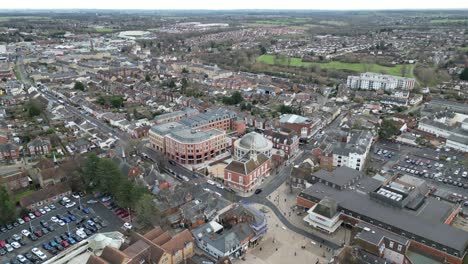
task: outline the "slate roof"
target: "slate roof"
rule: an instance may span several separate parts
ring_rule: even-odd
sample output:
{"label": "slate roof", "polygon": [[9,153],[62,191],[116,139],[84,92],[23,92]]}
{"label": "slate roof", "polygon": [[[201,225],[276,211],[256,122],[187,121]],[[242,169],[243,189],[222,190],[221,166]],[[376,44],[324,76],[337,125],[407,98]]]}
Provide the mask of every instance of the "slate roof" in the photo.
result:
{"label": "slate roof", "polygon": [[[396,207],[386,206],[370,199],[368,195],[363,194],[350,190],[345,190],[341,191],[326,185],[320,183],[316,183],[302,192],[300,196],[304,197],[311,196],[318,199],[322,199],[327,196],[331,197],[338,202],[339,209],[344,208],[353,212],[369,217],[386,224],[403,230],[409,234],[414,234],[421,237],[454,249],[460,252],[464,252],[468,244],[468,233],[440,222],[430,221],[425,218],[421,218],[415,215]],[[439,216],[434,215],[433,219],[439,219]],[[431,199],[426,199],[426,202],[431,202]]]}
{"label": "slate roof", "polygon": [[270,159],[262,153],[259,154],[257,154],[257,159],[255,160],[251,158],[251,156],[250,155],[247,159],[235,160],[234,160],[229,164],[224,169],[230,171],[244,175],[247,175],[254,170],[262,165]]}
{"label": "slate roof", "polygon": [[345,166],[341,166],[343,167],[338,167],[333,171],[332,172],[325,170],[322,169],[312,174],[314,176],[325,181],[335,184],[339,186],[343,186],[351,183],[352,181],[357,179],[361,177],[362,175],[360,172]]}

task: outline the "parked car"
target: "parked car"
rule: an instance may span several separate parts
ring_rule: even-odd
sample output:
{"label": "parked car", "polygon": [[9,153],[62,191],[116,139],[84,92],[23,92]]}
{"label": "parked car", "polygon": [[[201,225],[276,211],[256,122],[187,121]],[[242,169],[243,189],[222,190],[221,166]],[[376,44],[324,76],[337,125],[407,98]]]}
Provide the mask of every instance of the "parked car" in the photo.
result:
{"label": "parked car", "polygon": [[102,198],[101,197],[101,202],[104,202],[102,203],[110,201],[112,198],[111,196],[107,196]]}
{"label": "parked car", "polygon": [[14,249],[17,249],[21,247],[21,244],[15,241],[16,242],[12,242],[11,245]]}
{"label": "parked car", "polygon": [[76,203],[74,202],[69,202],[71,203],[67,203],[65,206],[66,208],[70,208],[76,205]]}
{"label": "parked car", "polygon": [[47,257],[42,251],[37,248],[34,248],[30,251],[32,251],[32,253],[39,257],[42,261],[43,260],[47,259]]}
{"label": "parked car", "polygon": [[24,235],[23,236],[27,237],[31,234],[30,231],[29,231],[25,229],[20,232]]}

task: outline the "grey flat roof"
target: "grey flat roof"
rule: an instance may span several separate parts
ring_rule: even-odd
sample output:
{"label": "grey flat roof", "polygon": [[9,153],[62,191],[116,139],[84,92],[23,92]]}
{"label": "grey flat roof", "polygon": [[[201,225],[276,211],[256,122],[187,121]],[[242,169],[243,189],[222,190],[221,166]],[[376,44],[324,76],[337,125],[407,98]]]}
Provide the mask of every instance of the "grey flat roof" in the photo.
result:
{"label": "grey flat roof", "polygon": [[383,237],[386,237],[394,241],[396,241],[404,245],[408,244],[408,239],[398,235],[396,235],[380,228],[377,228],[367,223],[363,222],[359,222],[356,226],[363,229],[368,228],[372,230],[370,231],[366,231],[364,230],[359,233],[358,232],[358,237],[366,241],[371,242],[377,245]]}
{"label": "grey flat roof", "polygon": [[320,179],[322,179],[331,183],[333,183],[339,186],[343,186],[351,182],[352,180],[357,178],[361,176],[360,172],[345,166],[341,166],[343,167],[338,167],[332,172],[322,169],[317,172],[311,174],[314,176]]}
{"label": "grey flat roof", "polygon": [[217,129],[211,129],[206,131],[202,131],[189,129],[182,129],[180,130],[172,131],[168,136],[180,142],[191,143],[196,143],[204,141],[209,139],[215,136],[223,134],[223,132]]}
{"label": "grey flat roof", "polygon": [[[441,244],[456,250],[460,252],[464,252],[467,246],[468,240],[468,233],[464,231],[436,221],[429,221],[424,217],[420,217],[407,213],[401,209],[381,204],[371,200],[368,195],[349,190],[345,190],[341,191],[330,187],[320,183],[317,183],[303,191],[303,193],[322,200],[325,196],[329,196],[337,201],[340,207],[374,219],[381,222],[401,229],[405,231]],[[440,215],[433,215],[432,219],[438,220],[443,217]],[[426,203],[434,202],[434,199],[427,199]],[[426,215],[432,212],[426,211]],[[438,212],[432,211],[433,214]]]}
{"label": "grey flat roof", "polygon": [[169,122],[167,123],[166,123],[158,125],[151,127],[151,129],[150,130],[159,135],[163,136],[177,130],[182,129],[187,127],[177,122]]}

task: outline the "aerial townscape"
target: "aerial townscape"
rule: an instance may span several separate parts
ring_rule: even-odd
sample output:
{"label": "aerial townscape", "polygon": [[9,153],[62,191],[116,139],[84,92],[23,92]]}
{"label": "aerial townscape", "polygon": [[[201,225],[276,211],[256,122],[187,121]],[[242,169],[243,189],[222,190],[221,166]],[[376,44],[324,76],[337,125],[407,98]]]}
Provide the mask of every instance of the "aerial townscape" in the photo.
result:
{"label": "aerial townscape", "polygon": [[265,9],[232,3],[226,8],[184,8],[193,1],[174,0],[173,9],[144,6],[145,0],[115,1],[116,6],[99,7],[100,0],[73,3],[65,0],[57,8],[52,0],[25,1],[0,5],[0,82],[0,263],[115,264],[327,264],[468,264],[468,6],[449,6],[458,0],[444,0],[440,7],[388,8],[375,4],[383,1],[361,1],[378,7],[339,10],[290,4],[292,10],[277,8],[273,1],[261,1]]}

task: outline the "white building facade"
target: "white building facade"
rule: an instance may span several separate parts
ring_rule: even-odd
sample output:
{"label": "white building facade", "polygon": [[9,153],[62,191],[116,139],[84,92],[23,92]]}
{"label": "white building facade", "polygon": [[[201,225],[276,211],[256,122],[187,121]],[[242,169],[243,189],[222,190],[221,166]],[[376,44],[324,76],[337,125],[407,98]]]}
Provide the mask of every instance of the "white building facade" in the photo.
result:
{"label": "white building facade", "polygon": [[391,90],[398,89],[409,90],[413,89],[415,83],[415,79],[382,74],[367,72],[362,74],[359,76],[348,76],[347,83],[348,88],[354,89],[373,90]]}

